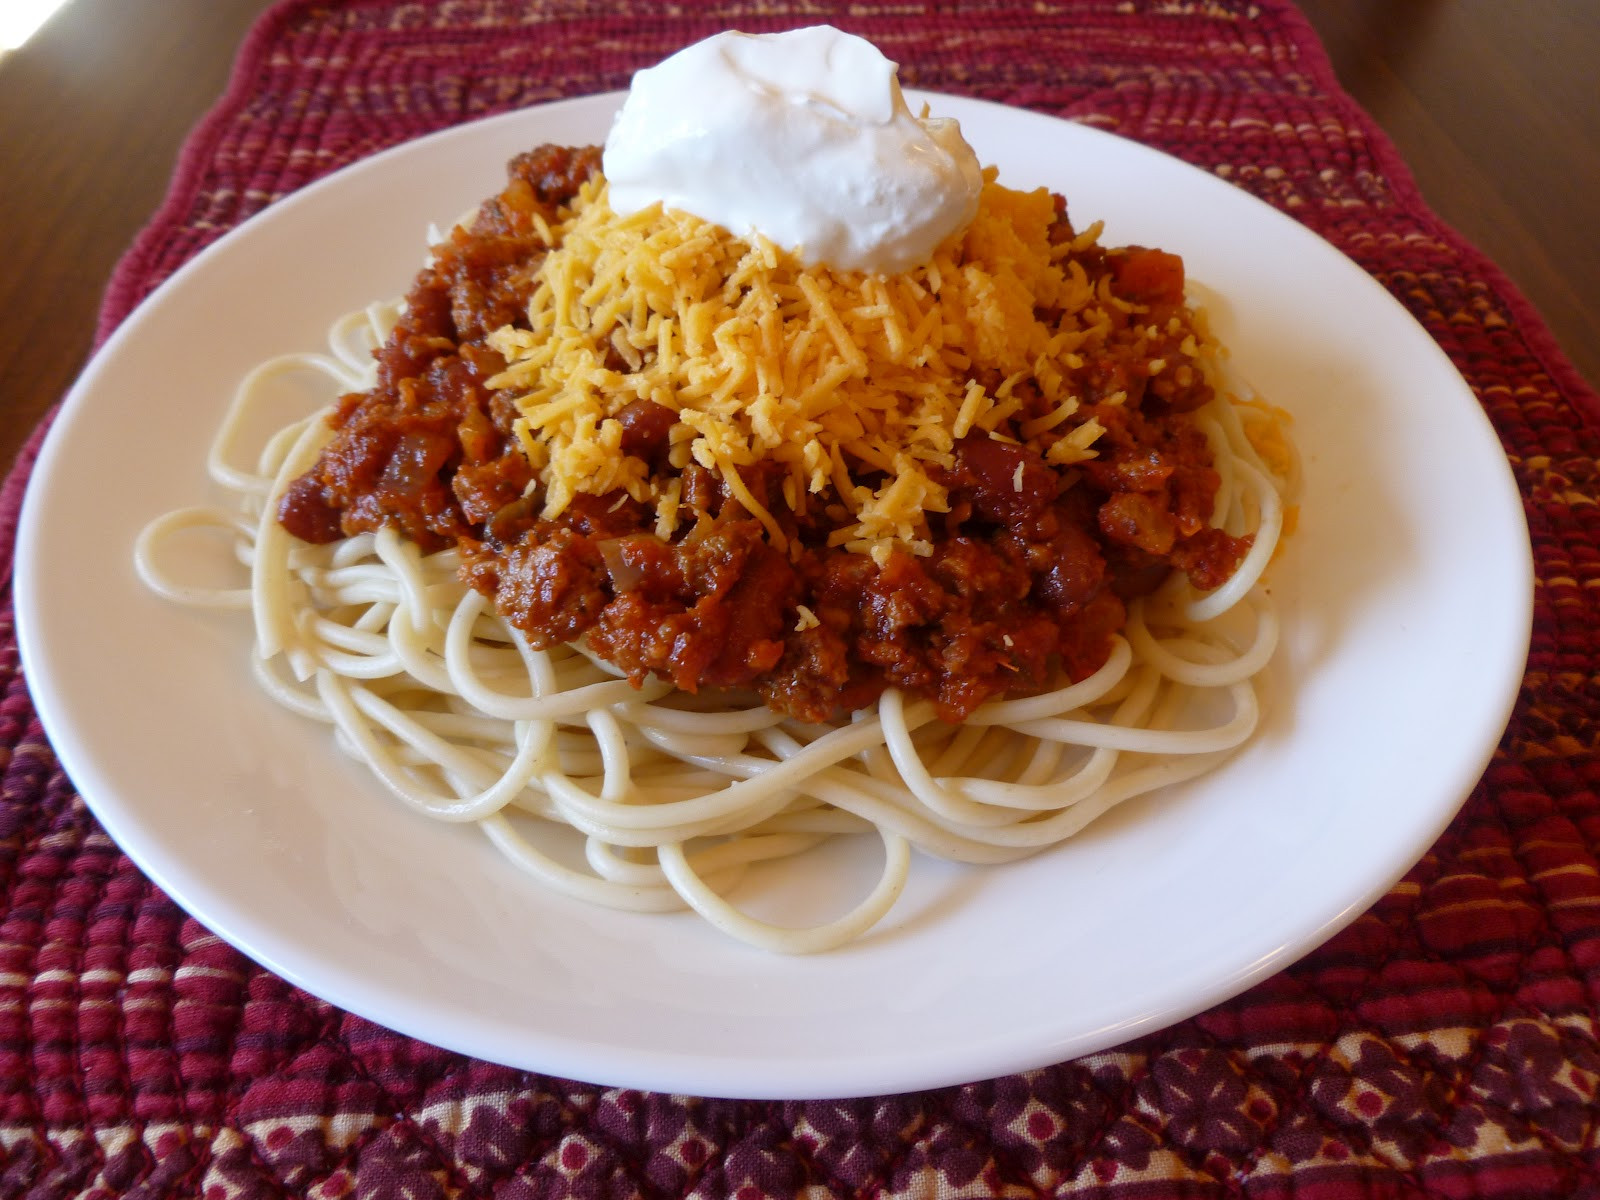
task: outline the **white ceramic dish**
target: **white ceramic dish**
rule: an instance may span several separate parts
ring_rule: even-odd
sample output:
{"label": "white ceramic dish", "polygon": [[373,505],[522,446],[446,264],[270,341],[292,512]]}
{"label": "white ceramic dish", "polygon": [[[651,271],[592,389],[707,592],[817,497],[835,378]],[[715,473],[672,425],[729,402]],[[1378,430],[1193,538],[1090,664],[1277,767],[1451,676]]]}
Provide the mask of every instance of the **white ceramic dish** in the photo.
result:
{"label": "white ceramic dish", "polygon": [[[397,1030],[476,1056],[589,1081],[712,1095],[801,1099],[906,1090],[989,1077],[1093,1051],[1193,1014],[1295,960],[1369,906],[1432,843],[1479,776],[1505,723],[1524,665],[1532,606],[1529,548],[1518,494],[1491,427],[1444,353],[1372,279],[1312,234],[1233,187],[1149,149],[1067,122],[971,101],[927,96],[1012,183],[1063,191],[1079,223],[1106,218],[1106,240],[1175,249],[1220,298],[1217,323],[1247,376],[1293,416],[1307,471],[1300,526],[1272,575],[1288,633],[1271,674],[1270,715],[1250,746],[1214,777],[1120,809],[1066,846],[1023,864],[977,870],[918,859],[907,898],[870,937],[824,958],[778,959],[727,941],[693,916],[629,916],[562,901],[520,877],[473,828],[440,827],[406,811],[333,749],[326,732],[272,706],[248,680],[246,620],[180,610],[145,592],[132,573],[130,544],[150,517],[206,498],[203,451],[238,378],[276,353],[321,347],[331,318],[407,286],[429,222],[445,222],[500,186],[508,157],[540,141],[601,141],[617,96],[545,106],[449,131],[369,159],[279,203],[199,256],[126,322],[73,389],[38,462],[21,527],[16,588],[24,662],[44,725],[68,772],[110,834],[179,903],[255,959],[318,995]],[[788,876],[754,885],[805,911],[870,868],[869,844],[836,849],[809,880]]]}

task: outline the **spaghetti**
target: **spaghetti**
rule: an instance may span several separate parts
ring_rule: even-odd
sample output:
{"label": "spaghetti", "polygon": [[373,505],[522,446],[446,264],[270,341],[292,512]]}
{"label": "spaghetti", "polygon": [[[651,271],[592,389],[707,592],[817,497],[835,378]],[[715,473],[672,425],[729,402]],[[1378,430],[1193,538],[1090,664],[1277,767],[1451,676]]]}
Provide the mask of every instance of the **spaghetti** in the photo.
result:
{"label": "spaghetti", "polygon": [[[327,353],[292,355],[263,365],[242,382],[207,464],[228,505],[171,512],[143,531],[134,555],[149,587],[179,604],[251,610],[255,627],[254,676],[278,703],[332,728],[339,747],[366,763],[387,789],[414,810],[442,821],[475,824],[516,865],[568,897],[635,912],[691,908],[727,935],[776,952],[827,951],[863,934],[888,912],[905,887],[913,849],[959,862],[1000,864],[1062,842],[1119,802],[1211,771],[1249,738],[1260,718],[1254,680],[1273,654],[1279,624],[1260,580],[1281,533],[1294,468],[1274,416],[1214,376],[1211,397],[1186,419],[1204,438],[1217,479],[1210,526],[1247,547],[1222,585],[1200,592],[1181,570],[1126,603],[1126,622],[1094,670],[1018,694],[990,696],[951,722],[940,698],[886,685],[875,703],[826,720],[800,719],[748,687],[679,689],[655,673],[622,670],[581,639],[542,647],[494,608],[457,546],[425,547],[390,525],[312,545],[291,536],[279,519],[283,497],[314,468],[333,434],[328,409],[288,425],[253,455],[238,443],[277,374],[309,371],[326,381],[329,398],[371,391],[379,375],[372,354],[389,340],[403,309],[381,304],[336,323]],[[884,847],[878,882],[840,918],[798,930],[754,919],[728,899],[750,867],[804,853],[829,837],[875,832]],[[185,586],[159,564],[161,544],[196,525],[229,530],[250,586],[224,590]],[[584,843],[584,868],[560,860],[539,833],[548,824],[577,831]]]}

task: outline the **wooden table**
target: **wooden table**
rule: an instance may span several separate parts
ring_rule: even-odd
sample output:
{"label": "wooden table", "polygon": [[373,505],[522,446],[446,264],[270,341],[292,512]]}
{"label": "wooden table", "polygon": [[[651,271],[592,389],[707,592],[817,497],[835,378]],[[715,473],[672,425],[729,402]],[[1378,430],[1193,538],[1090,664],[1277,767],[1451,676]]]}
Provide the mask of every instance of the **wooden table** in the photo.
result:
{"label": "wooden table", "polygon": [[[87,356],[101,292],[113,265],[163,196],[181,140],[224,88],[234,51],[267,0],[74,0],[24,48],[0,60],[0,222],[9,246],[0,281],[0,463],[8,464],[42,414],[65,393]],[[1567,353],[1592,383],[1600,383],[1600,109],[1593,102],[1592,64],[1600,57],[1600,7],[1591,0],[1517,0],[1516,4],[1446,0],[1301,0],[1346,86],[1393,137],[1434,209],[1499,264],[1542,311]]]}

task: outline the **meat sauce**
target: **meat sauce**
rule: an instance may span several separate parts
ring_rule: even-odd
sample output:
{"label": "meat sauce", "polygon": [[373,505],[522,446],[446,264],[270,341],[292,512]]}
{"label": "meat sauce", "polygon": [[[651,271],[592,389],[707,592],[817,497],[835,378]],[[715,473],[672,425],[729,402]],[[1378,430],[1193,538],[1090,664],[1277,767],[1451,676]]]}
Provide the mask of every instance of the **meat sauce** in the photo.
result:
{"label": "meat sauce", "polygon": [[[402,319],[377,355],[374,389],[341,397],[331,418],[335,434],[314,467],[286,490],[277,515],[290,534],[317,544],[391,525],[425,551],[460,547],[463,576],[538,648],[579,639],[638,682],[656,673],[683,689],[752,688],[774,709],[811,722],[870,704],[889,685],[932,700],[941,718],[957,722],[988,699],[1046,688],[1060,671],[1079,679],[1103,665],[1128,601],[1180,569],[1201,589],[1230,576],[1250,544],[1208,527],[1218,479],[1205,437],[1183,416],[1212,398],[1199,371],[1149,372],[1151,358],[1177,354],[1188,322],[1167,323],[1183,309],[1183,268],[1177,257],[1145,248],[1073,251],[1091,279],[1108,274],[1115,294],[1138,305],[1142,336],[1093,364],[1081,413],[1104,426],[1093,458],[1061,470],[1030,448],[978,434],[957,441],[952,466],[937,480],[948,489],[949,512],[930,515],[934,551],[924,558],[896,552],[881,568],[868,556],[826,546],[835,527],[821,510],[797,518],[782,502],[779,477],[761,464],[742,470],[743,483],[784,529],[789,550],[781,551],[714,473],[692,464],[682,472],[680,525],[671,542],[655,536],[655,511],[625,495],[579,496],[558,518],[542,520],[543,496],[512,432],[515,398],[485,385],[506,363],[485,341],[497,327],[525,324],[526,297],[546,251],[536,215],[549,222],[599,164],[598,150],[543,146],[511,161],[507,189],[483,206],[470,229],[454,231],[410,290]],[[663,468],[674,413],[641,400],[620,413],[624,451]],[[1073,238],[1064,203],[1058,199],[1057,240]],[[1043,415],[1042,399],[1015,416],[1019,422]]]}

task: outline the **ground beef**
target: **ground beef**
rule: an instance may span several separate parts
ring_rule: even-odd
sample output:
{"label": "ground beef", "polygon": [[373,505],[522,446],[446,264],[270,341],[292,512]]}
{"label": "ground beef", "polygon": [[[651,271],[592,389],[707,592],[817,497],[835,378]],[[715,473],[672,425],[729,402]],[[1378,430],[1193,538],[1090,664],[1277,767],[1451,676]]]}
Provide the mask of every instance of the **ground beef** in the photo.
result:
{"label": "ground beef", "polygon": [[[1208,528],[1217,481],[1205,439],[1183,415],[1211,399],[1203,378],[1149,372],[1149,358],[1176,351],[1187,325],[1160,339],[1182,304],[1182,263],[1159,250],[1086,248],[1075,256],[1092,278],[1108,275],[1117,294],[1142,306],[1144,357],[1107,355],[1090,368],[1084,415],[1100,422],[1099,456],[1063,472],[1031,449],[980,435],[961,439],[943,483],[951,511],[935,517],[931,555],[893,554],[885,565],[826,543],[834,527],[820,511],[799,519],[782,505],[775,475],[758,464],[740,478],[780,523],[791,547],[785,554],[712,472],[691,465],[682,475],[685,516],[671,542],[654,535],[654,511],[624,496],[580,496],[557,519],[541,520],[542,496],[512,433],[513,403],[485,383],[506,364],[484,341],[489,331],[522,321],[531,280],[547,252],[535,214],[554,225],[557,210],[599,166],[597,151],[545,146],[512,160],[507,188],[443,245],[407,295],[407,312],[378,356],[378,384],[341,400],[332,418],[335,434],[317,464],[282,497],[278,518],[295,537],[319,543],[391,525],[427,551],[458,545],[466,579],[539,648],[587,637],[588,646],[639,681],[654,673],[689,691],[715,687],[753,689],[774,709],[813,722],[868,705],[889,685],[931,700],[946,720],[959,720],[988,699],[1041,689],[1063,671],[1078,679],[1103,665],[1130,598],[1147,592],[1176,568],[1208,588],[1230,575],[1250,543]],[[673,414],[647,401],[620,413],[624,451],[660,467]],[[1025,405],[1018,422],[1043,415],[1023,384]],[[1060,202],[1055,241],[1073,236]]]}

